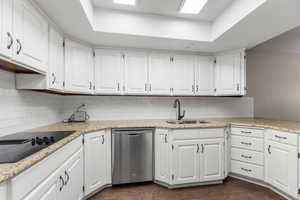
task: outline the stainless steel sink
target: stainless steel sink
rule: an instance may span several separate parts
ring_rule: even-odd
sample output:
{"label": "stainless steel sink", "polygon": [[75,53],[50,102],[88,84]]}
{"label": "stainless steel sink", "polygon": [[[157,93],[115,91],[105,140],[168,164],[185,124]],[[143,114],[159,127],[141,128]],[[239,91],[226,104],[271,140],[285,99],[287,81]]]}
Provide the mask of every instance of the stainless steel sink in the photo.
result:
{"label": "stainless steel sink", "polygon": [[185,120],[183,121],[167,121],[168,124],[175,124],[173,125],[178,124],[182,124],[180,125],[189,124],[206,124],[211,122],[200,120],[202,121],[192,120]]}

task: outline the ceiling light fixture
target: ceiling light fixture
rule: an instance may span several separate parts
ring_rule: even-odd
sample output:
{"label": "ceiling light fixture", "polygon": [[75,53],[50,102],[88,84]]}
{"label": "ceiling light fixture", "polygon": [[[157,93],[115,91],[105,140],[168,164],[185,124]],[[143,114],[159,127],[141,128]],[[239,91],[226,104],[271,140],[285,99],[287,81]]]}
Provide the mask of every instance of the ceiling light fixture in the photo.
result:
{"label": "ceiling light fixture", "polygon": [[180,13],[185,14],[199,14],[200,12],[206,4],[209,1],[207,0],[183,0],[181,5],[180,12]]}
{"label": "ceiling light fixture", "polygon": [[120,4],[134,6],[136,5],[136,0],[114,0],[115,5],[116,4]]}

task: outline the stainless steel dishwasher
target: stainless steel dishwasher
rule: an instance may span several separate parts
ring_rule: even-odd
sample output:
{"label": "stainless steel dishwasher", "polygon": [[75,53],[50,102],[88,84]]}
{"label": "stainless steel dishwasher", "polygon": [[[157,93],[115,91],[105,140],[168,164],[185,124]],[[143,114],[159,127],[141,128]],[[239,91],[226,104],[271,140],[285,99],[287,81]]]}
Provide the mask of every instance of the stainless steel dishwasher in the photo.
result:
{"label": "stainless steel dishwasher", "polygon": [[154,129],[142,128],[136,128],[132,129],[113,129],[112,132],[112,184],[114,185],[118,184],[133,183],[151,181],[153,180],[153,135]]}

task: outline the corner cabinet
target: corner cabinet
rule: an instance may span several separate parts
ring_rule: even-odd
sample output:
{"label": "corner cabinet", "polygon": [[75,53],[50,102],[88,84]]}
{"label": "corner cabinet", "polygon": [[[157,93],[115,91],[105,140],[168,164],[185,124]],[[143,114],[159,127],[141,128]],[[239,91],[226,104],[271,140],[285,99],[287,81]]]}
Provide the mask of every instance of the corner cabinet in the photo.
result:
{"label": "corner cabinet", "polygon": [[266,134],[267,139],[265,149],[266,168],[265,171],[266,177],[265,181],[274,187],[294,198],[298,198],[298,152],[297,143],[298,139],[296,134],[288,133],[269,129]]}
{"label": "corner cabinet", "polygon": [[0,55],[5,57],[10,58],[12,57],[13,44],[14,42],[12,29],[13,19],[13,0],[0,0]]}
{"label": "corner cabinet", "polygon": [[38,11],[29,0],[14,0],[14,15],[13,19],[14,41],[14,47],[13,60],[25,65],[38,71],[44,73],[46,73],[48,65],[48,23]]}
{"label": "corner cabinet", "polygon": [[93,93],[94,89],[94,76],[93,78],[94,70],[93,50],[92,48],[76,42],[70,40],[66,40],[65,43],[65,91],[68,92],[80,93],[84,93],[88,94]]}
{"label": "corner cabinet", "polygon": [[104,187],[112,184],[111,175],[111,130],[104,130],[102,131],[88,133],[84,135],[84,152],[85,168],[84,172],[85,176],[85,196],[90,195],[98,191]]}
{"label": "corner cabinet", "polygon": [[171,188],[176,187],[181,187],[187,185],[193,185],[202,184],[206,182],[212,182],[219,183],[225,178],[224,163],[224,147],[225,140],[224,137],[224,128],[208,128],[206,129],[157,129],[155,136],[156,143],[155,164],[155,179],[158,184],[166,185]]}
{"label": "corner cabinet", "polygon": [[239,51],[235,52],[222,54],[216,56],[215,82],[215,94],[218,96],[224,96],[228,95],[229,96],[233,95],[240,96],[245,94],[246,87],[245,84],[245,56],[244,51]]}

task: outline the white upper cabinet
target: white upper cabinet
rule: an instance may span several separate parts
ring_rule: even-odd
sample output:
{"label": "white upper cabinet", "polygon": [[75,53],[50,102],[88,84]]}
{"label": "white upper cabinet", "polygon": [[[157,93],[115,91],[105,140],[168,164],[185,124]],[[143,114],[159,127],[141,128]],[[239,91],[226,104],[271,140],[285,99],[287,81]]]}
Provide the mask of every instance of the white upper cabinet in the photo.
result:
{"label": "white upper cabinet", "polygon": [[[177,55],[173,57],[171,57],[171,63],[172,73],[164,78],[172,79],[171,86],[171,91],[173,95],[193,95],[194,93],[195,86],[194,85],[194,67],[195,61],[193,56],[183,55]],[[162,84],[164,83],[163,81]]]}
{"label": "white upper cabinet", "polygon": [[85,143],[84,147],[85,149],[85,195],[88,195],[102,187],[106,185],[111,184],[111,140],[110,129],[105,131],[101,131],[89,133],[84,135]]}
{"label": "white upper cabinet", "polygon": [[93,82],[94,66],[93,53],[93,49],[87,46],[74,42],[75,41],[66,40],[65,43],[65,90],[69,92],[82,93],[93,93]]}
{"label": "white upper cabinet", "polygon": [[207,181],[222,180],[224,177],[224,139],[214,139],[210,140],[206,140],[202,142],[201,143],[201,152],[200,165],[201,163],[200,172],[200,177],[201,181]]}
{"label": "white upper cabinet", "polygon": [[206,57],[202,56],[197,58],[197,64],[195,68],[195,94],[197,95],[210,96],[214,95],[214,65],[214,58],[212,57]]}
{"label": "white upper cabinet", "polygon": [[297,151],[297,147],[269,140],[266,145],[265,155],[266,163],[265,174],[266,178],[266,182],[295,198],[298,198],[298,170],[297,166],[298,160]]}
{"label": "white upper cabinet", "polygon": [[119,51],[107,50],[96,50],[95,53],[95,93],[104,94],[121,94],[123,87],[122,73],[123,59],[121,54]]}
{"label": "white upper cabinet", "polygon": [[123,56],[124,60],[124,82],[123,89],[124,94],[147,94],[149,89],[148,84],[148,57],[146,53],[129,52],[125,52]]}
{"label": "white upper cabinet", "polygon": [[172,184],[184,184],[198,182],[200,181],[200,166],[199,157],[200,159],[199,152],[199,144],[197,140],[191,140],[189,141],[177,141],[173,143],[172,160],[172,164],[171,168],[172,172]]}
{"label": "white upper cabinet", "polygon": [[172,68],[171,63],[171,57],[167,54],[151,54],[149,58],[149,93],[155,95],[170,95],[171,93]]}
{"label": "white upper cabinet", "polygon": [[18,62],[28,66],[38,71],[46,73],[48,66],[48,23],[41,15],[33,5],[27,0],[14,0],[14,21],[13,25],[14,35],[14,52],[13,59]]}
{"label": "white upper cabinet", "polygon": [[241,68],[244,67],[244,60],[243,53],[239,52],[234,52],[232,53],[224,54],[216,56],[216,95],[243,95],[242,89],[244,92],[244,86],[242,83],[242,72],[245,71]]}
{"label": "white upper cabinet", "polygon": [[13,42],[14,42],[12,28],[13,20],[12,22],[13,16],[12,12],[13,6],[13,0],[0,0],[0,55],[7,57],[11,57],[12,56]]}
{"label": "white upper cabinet", "polygon": [[49,66],[47,74],[48,85],[48,89],[57,90],[61,91],[65,88],[63,86],[64,80],[64,49],[63,45],[64,39],[62,34],[57,31],[52,27],[50,27],[49,30]]}

